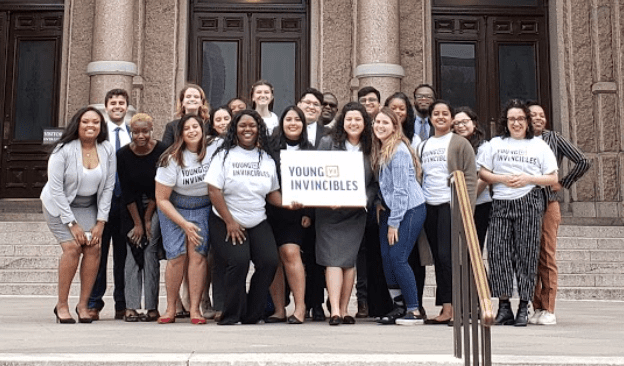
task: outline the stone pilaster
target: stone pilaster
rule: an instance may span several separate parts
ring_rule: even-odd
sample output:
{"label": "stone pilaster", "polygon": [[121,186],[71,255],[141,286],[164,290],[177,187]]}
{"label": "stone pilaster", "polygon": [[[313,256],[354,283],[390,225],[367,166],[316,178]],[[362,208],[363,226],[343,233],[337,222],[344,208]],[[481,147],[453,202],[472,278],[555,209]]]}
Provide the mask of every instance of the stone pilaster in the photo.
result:
{"label": "stone pilaster", "polygon": [[105,95],[108,90],[115,88],[122,88],[131,93],[132,89],[132,79],[137,73],[137,67],[133,60],[133,51],[134,41],[133,26],[134,0],[95,0],[92,50],[91,54],[92,58],[87,68],[87,74],[91,77],[90,92],[90,104],[103,104]]}
{"label": "stone pilaster", "polygon": [[353,75],[359,79],[359,87],[370,85],[375,87],[380,91],[382,99],[381,104],[391,94],[401,89],[401,78],[406,74],[401,66],[400,49],[400,29],[399,0],[388,0],[384,1],[370,0],[358,0],[357,5],[357,65]]}

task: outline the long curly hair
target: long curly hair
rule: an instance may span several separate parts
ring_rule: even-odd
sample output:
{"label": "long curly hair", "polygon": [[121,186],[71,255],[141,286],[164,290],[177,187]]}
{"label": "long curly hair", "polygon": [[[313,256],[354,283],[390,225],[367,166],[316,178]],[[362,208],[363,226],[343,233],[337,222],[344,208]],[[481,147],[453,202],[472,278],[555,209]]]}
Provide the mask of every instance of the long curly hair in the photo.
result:
{"label": "long curly hair", "polygon": [[507,102],[505,107],[502,111],[499,119],[497,125],[497,129],[498,135],[504,138],[510,137],[510,132],[508,128],[508,123],[507,114],[510,109],[521,109],[524,113],[526,118],[527,128],[525,135],[525,139],[532,139],[534,136],[534,132],[531,119],[530,112],[529,108],[525,102],[519,99],[512,99]]}
{"label": "long curly hair", "polygon": [[[185,167],[183,157],[183,151],[187,148],[183,138],[184,126],[188,121],[193,119],[199,123],[202,136],[205,136],[205,126],[198,116],[193,114],[187,114],[182,117],[177,125],[177,129],[174,142],[170,147],[166,149],[161,156],[159,162],[159,166],[164,167],[168,166],[170,160],[174,160],[180,167]],[[206,138],[202,138],[200,144],[198,155],[198,162],[201,162],[204,158],[206,154],[206,150],[207,142]]]}
{"label": "long curly hair", "polygon": [[246,109],[236,114],[231,122],[225,135],[223,143],[217,148],[213,155],[214,158],[220,151],[225,151],[225,154],[223,158],[223,164],[225,164],[225,160],[230,151],[234,147],[239,146],[238,135],[237,131],[238,125],[243,116],[247,115],[252,117],[256,121],[258,128],[258,134],[256,142],[256,146],[258,149],[258,161],[261,161],[263,152],[271,156],[273,152],[270,145],[267,127],[259,113],[254,110]]}
{"label": "long curly hair", "polygon": [[185,94],[188,89],[195,89],[199,91],[201,98],[202,103],[198,110],[198,114],[201,119],[204,122],[208,120],[210,115],[211,108],[207,100],[205,93],[202,88],[198,85],[194,84],[186,84],[181,90],[176,101],[176,112],[175,117],[180,118],[184,115],[187,114],[182,102],[184,98]]}
{"label": "long curly hair", "polygon": [[366,155],[370,155],[372,144],[372,126],[371,119],[363,105],[357,102],[348,102],[343,108],[336,120],[336,124],[330,134],[334,142],[338,144],[341,148],[345,148],[345,142],[347,139],[347,134],[344,128],[344,120],[347,113],[351,111],[357,111],[362,115],[364,122],[364,129],[360,137],[360,141],[361,151]]}
{"label": "long curly hair", "polygon": [[413,139],[415,126],[414,125],[415,117],[415,113],[409,98],[405,93],[401,92],[397,92],[392,95],[385,100],[384,106],[389,107],[390,102],[394,99],[399,99],[403,101],[406,107],[406,113],[407,113],[405,121],[402,122],[402,128],[404,136],[409,140],[410,145]]}
{"label": "long curly hair", "polygon": [[380,115],[385,115],[392,121],[395,131],[390,137],[382,142],[373,132],[371,158],[371,164],[374,172],[377,174],[381,168],[387,166],[394,156],[399,145],[399,144],[404,143],[409,151],[415,168],[416,176],[420,176],[421,170],[420,164],[411,146],[409,139],[405,136],[402,128],[400,128],[399,117],[388,107],[383,107],[377,115],[376,118]]}
{"label": "long curly hair", "polygon": [[215,116],[219,110],[223,110],[227,112],[230,116],[232,119],[232,112],[228,105],[223,105],[213,110],[211,114],[209,119],[206,124],[206,136],[209,137],[217,137],[220,135],[219,134],[214,127],[214,120]]}
{"label": "long curly hair", "polygon": [[65,128],[59,140],[50,147],[50,154],[65,144],[74,140],[79,139],[79,132],[78,132],[81,119],[83,115],[90,111],[95,112],[98,116],[100,120],[100,130],[96,140],[97,143],[101,143],[108,139],[108,130],[105,118],[101,112],[96,108],[92,106],[87,106],[80,109],[74,114]]}

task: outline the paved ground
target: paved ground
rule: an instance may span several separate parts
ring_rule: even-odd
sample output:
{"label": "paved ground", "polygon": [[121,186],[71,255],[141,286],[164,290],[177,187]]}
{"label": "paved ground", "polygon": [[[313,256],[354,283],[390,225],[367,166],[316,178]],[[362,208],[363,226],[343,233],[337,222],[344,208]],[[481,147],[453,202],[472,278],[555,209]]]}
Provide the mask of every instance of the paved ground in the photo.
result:
{"label": "paved ground", "polygon": [[[421,325],[411,327],[403,326],[379,326],[371,320],[358,321],[357,325],[330,327],[325,323],[308,322],[302,325],[279,324],[219,326],[212,322],[202,326],[190,325],[187,320],[168,325],[159,325],[155,323],[128,323],[113,320],[111,307],[106,307],[102,314],[103,320],[90,324],[56,325],[52,311],[56,299],[52,297],[24,297],[0,296],[0,365],[18,365],[7,361],[13,357],[45,357],[49,354],[68,356],[89,353],[104,354],[113,359],[127,353],[145,356],[156,353],[175,359],[190,355],[249,354],[272,354],[276,357],[300,357],[311,352],[320,355],[360,355],[364,359],[374,359],[382,354],[408,357],[430,355],[443,359],[452,354],[452,327]],[[536,364],[546,364],[547,356],[554,356],[571,360],[608,357],[608,364],[624,366],[624,302],[559,301],[557,312],[559,325],[553,326],[533,326],[518,328],[508,326],[492,328],[492,353],[494,357],[531,356],[543,361]],[[432,315],[436,310],[431,299],[426,299],[425,306]],[[69,300],[73,307],[76,298]]]}

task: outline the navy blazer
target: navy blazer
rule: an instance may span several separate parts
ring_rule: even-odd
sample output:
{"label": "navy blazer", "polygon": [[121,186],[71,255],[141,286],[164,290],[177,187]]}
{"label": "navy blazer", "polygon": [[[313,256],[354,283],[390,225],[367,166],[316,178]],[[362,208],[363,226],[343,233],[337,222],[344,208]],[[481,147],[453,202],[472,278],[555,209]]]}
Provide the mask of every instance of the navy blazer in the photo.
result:
{"label": "navy blazer", "polygon": [[[48,180],[42,191],[40,197],[45,208],[53,216],[60,216],[62,222],[66,224],[75,220],[73,213],[70,208],[70,204],[75,198],[83,176],[82,150],[80,140],[76,139],[56,148],[50,156],[48,163]],[[97,220],[107,221],[110,209],[116,174],[116,157],[115,150],[109,141],[95,144],[104,179],[98,186],[97,195]]]}

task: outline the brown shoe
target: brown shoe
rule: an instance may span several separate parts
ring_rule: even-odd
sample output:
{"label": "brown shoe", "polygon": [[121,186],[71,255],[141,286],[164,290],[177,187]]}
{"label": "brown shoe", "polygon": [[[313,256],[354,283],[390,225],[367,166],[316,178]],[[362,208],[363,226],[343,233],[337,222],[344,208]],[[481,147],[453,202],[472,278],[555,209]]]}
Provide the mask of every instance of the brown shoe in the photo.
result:
{"label": "brown shoe", "polygon": [[367,303],[365,302],[358,302],[358,311],[355,316],[357,318],[366,318],[369,316]]}
{"label": "brown shoe", "polygon": [[125,316],[125,310],[116,310],[114,319],[117,320],[124,320]]}
{"label": "brown shoe", "polygon": [[96,321],[99,320],[99,314],[100,310],[93,308],[89,308],[88,311],[89,316],[91,317],[92,321]]}

